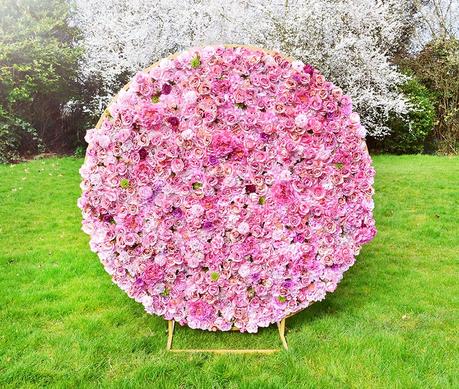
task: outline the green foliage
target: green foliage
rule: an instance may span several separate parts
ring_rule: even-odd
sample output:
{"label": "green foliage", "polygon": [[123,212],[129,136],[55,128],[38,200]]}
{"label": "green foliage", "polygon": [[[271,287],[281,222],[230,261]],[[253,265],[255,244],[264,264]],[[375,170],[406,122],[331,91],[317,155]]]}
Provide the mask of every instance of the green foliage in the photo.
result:
{"label": "green foliage", "polygon": [[459,153],[459,40],[453,37],[440,37],[427,44],[423,50],[417,56],[408,58],[403,61],[404,65],[412,69],[418,78],[435,96],[435,104],[437,119],[434,130],[434,136],[439,152],[448,154],[451,153]]}
{"label": "green foliage", "polygon": [[42,151],[42,145],[35,129],[27,122],[17,117],[12,117],[0,107],[0,163],[6,163],[16,161],[20,159],[20,150],[26,150]]}
{"label": "green foliage", "polygon": [[124,178],[120,180],[120,187],[124,189],[125,189],[129,188],[130,184],[128,179]]}
{"label": "green foliage", "polygon": [[[74,158],[50,159],[0,167],[0,308],[0,388],[81,387],[182,388],[459,388],[458,357],[459,353],[458,330],[459,282],[457,222],[459,218],[459,157],[416,156],[375,156],[375,215],[378,233],[374,240],[363,248],[355,264],[344,276],[336,291],[287,321],[287,334],[290,350],[268,355],[175,354],[166,352],[166,325],[163,319],[146,314],[142,306],[114,285],[95,254],[90,251],[87,236],[81,230],[81,213],[75,204],[80,194],[78,169],[83,161]],[[194,330],[176,325],[174,348],[266,348],[281,347],[275,324],[255,335]]]}
{"label": "green foliage", "polygon": [[77,158],[83,158],[85,155],[85,147],[80,145],[81,146],[77,146],[74,151],[73,156]]}
{"label": "green foliage", "polygon": [[401,116],[391,116],[387,125],[391,128],[391,134],[382,140],[380,146],[383,152],[398,154],[414,154],[423,152],[427,138],[432,130],[436,119],[435,108],[433,101],[434,97],[424,85],[419,82],[414,75],[409,80],[399,87],[411,104],[411,108],[407,115]]}
{"label": "green foliage", "polygon": [[[3,0],[0,4],[0,106],[3,113],[0,117],[0,125],[2,129],[2,141],[8,151],[4,154],[3,147],[0,159],[7,160],[25,152],[34,152],[41,138],[49,149],[62,142],[68,134],[69,130],[65,128],[66,121],[64,105],[78,95],[77,64],[82,52],[74,43],[78,32],[67,25],[67,17],[69,10],[68,2],[64,0]],[[30,140],[29,133],[35,134]],[[35,143],[30,142],[34,138]]]}
{"label": "green foliage", "polygon": [[194,68],[198,68],[201,64],[200,57],[197,55],[195,56],[191,59],[191,67]]}

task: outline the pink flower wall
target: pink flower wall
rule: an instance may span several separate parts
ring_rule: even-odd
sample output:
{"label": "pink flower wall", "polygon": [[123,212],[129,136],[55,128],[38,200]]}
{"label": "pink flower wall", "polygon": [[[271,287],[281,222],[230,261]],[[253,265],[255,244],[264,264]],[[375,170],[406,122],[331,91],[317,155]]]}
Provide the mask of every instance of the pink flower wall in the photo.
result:
{"label": "pink flower wall", "polygon": [[192,49],[135,75],[127,91],[122,91],[108,109],[110,113],[99,128],[89,130],[86,137],[89,146],[81,171],[83,192],[78,204],[83,214],[83,230],[91,236],[90,244],[114,282],[131,297],[143,304],[147,312],[175,320],[192,328],[227,331],[234,326],[243,331],[254,332],[304,308],[335,290],[344,273],[353,263],[363,244],[369,242],[376,233],[372,212],[374,171],[364,140],[365,132],[348,96],[309,65],[254,48],[220,46]]}

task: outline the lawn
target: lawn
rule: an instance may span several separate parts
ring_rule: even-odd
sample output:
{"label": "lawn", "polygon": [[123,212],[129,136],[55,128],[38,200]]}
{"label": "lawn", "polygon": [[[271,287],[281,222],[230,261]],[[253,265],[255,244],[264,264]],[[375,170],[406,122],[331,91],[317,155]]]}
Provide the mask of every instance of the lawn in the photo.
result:
{"label": "lawn", "polygon": [[[141,305],[130,299],[111,282],[95,255],[89,250],[87,237],[80,229],[80,212],[75,203],[80,193],[78,169],[83,160],[70,158],[40,160],[0,168],[0,387],[26,387],[50,385],[62,387],[95,386],[180,388],[241,387],[259,388],[342,387],[371,388],[458,388],[459,382],[459,158],[424,156],[375,156],[377,237],[365,247],[335,293],[287,321],[290,350],[270,355],[247,355],[173,354],[165,351],[166,325],[162,319],[145,314]],[[228,333],[211,333],[179,327],[176,331],[175,347],[267,348],[280,346],[276,327],[272,326],[255,335]]]}

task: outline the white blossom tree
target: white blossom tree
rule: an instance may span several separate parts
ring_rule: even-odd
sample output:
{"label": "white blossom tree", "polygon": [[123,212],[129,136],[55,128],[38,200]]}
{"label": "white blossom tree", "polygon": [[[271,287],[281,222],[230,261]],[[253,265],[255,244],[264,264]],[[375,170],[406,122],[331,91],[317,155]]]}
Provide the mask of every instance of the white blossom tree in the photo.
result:
{"label": "white blossom tree", "polygon": [[390,56],[396,48],[404,27],[410,22],[407,2],[402,0],[289,0],[278,1],[250,0],[236,0],[229,2],[214,0],[161,0],[154,2],[143,0],[75,0],[74,23],[81,29],[86,53],[81,69],[86,76],[99,75],[103,80],[106,96],[96,98],[99,111],[126,77],[171,53],[193,46],[224,43],[250,44],[270,49],[277,49],[285,54],[312,64],[332,81],[343,88],[353,99],[355,107],[360,113],[370,135],[381,138],[390,131],[383,123],[390,112],[401,114],[407,110],[407,102],[395,87],[406,79],[390,61]]}

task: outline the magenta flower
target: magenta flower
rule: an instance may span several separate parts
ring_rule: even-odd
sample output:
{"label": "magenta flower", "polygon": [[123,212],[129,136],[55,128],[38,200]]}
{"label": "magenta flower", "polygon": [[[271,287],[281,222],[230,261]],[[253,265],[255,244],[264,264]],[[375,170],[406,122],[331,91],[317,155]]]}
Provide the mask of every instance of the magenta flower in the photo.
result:
{"label": "magenta flower", "polygon": [[148,152],[145,148],[141,148],[139,151],[139,156],[140,160],[145,160],[148,154]]}
{"label": "magenta flower", "polygon": [[220,157],[224,157],[232,153],[235,148],[235,144],[234,144],[232,135],[226,131],[224,132],[219,132],[213,135],[212,140],[211,148],[215,156]]}
{"label": "magenta flower", "polygon": [[165,95],[169,95],[170,94],[172,90],[172,86],[171,85],[166,83],[165,85],[164,83],[161,89],[161,94]]}
{"label": "magenta flower", "polygon": [[212,322],[215,317],[215,308],[211,305],[204,301],[200,300],[196,301],[190,301],[187,305],[187,309],[189,317],[192,320],[199,323],[203,323],[207,324]]}
{"label": "magenta flower", "polygon": [[306,64],[303,69],[303,71],[307,74],[311,75],[312,77],[314,70],[314,69],[311,64]]}
{"label": "magenta flower", "polygon": [[166,119],[169,124],[173,127],[178,127],[180,122],[178,118],[174,116],[170,117],[169,117]]}

